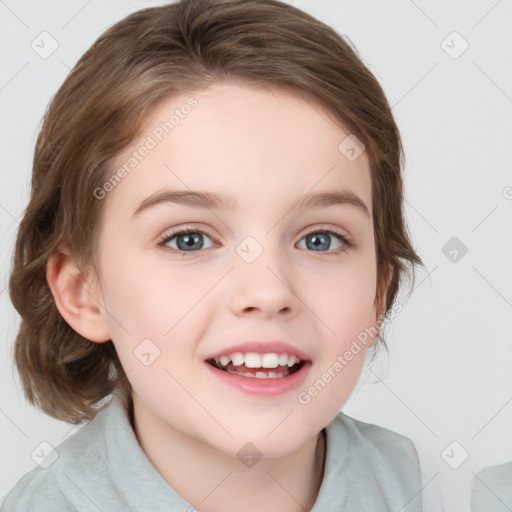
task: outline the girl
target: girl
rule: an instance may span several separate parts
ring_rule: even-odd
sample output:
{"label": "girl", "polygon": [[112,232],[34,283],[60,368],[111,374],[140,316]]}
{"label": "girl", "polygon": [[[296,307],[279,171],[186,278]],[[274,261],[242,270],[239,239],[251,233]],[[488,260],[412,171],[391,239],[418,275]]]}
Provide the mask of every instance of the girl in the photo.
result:
{"label": "girl", "polygon": [[348,44],[332,29],[298,9],[276,0],[183,0],[177,3],[136,12],[107,30],[81,58],[51,102],[35,147],[31,198],[19,230],[10,285],[11,298],[22,319],[15,346],[15,359],[28,401],[56,419],[86,426],[48,453],[46,459],[17,483],[3,503],[2,511],[56,510],[297,511],[421,511],[421,479],[417,455],[411,440],[384,428],[360,422],[340,412],[358,382],[367,351],[383,343],[380,330],[407,271],[421,263],[408,238],[402,214],[401,140],[382,88]]}

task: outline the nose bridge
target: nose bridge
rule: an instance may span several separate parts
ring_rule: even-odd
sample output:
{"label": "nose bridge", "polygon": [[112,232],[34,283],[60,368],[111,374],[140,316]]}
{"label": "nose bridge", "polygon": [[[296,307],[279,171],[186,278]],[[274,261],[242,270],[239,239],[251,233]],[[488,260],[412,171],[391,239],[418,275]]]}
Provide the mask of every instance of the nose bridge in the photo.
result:
{"label": "nose bridge", "polygon": [[233,311],[239,313],[256,309],[267,315],[278,314],[281,310],[290,312],[296,309],[296,298],[293,292],[293,285],[291,281],[290,268],[286,261],[281,247],[270,245],[271,237],[266,238],[264,243],[260,243],[254,236],[247,236],[235,249],[237,255],[234,272],[234,284],[230,301]]}

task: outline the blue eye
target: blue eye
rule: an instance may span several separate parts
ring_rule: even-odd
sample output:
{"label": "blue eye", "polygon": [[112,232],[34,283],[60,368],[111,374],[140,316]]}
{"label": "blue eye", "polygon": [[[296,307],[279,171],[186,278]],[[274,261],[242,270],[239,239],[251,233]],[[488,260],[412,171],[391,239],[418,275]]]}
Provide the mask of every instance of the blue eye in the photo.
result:
{"label": "blue eye", "polygon": [[[204,243],[201,237],[205,236],[212,239],[209,235],[201,231],[190,229],[185,229],[165,236],[165,237],[158,245],[164,246],[164,249],[168,249],[172,252],[194,252],[197,250],[205,248]],[[173,240],[176,239],[176,247],[169,247],[167,244]]]}
{"label": "blue eye", "polygon": [[[166,235],[156,244],[169,252],[185,256],[203,249],[211,248],[213,245],[205,247],[203,236],[213,241],[213,237],[202,231],[195,229],[184,229]],[[306,248],[314,252],[325,252],[328,254],[338,254],[345,251],[353,246],[351,240],[341,233],[330,230],[321,230],[317,229],[306,234],[299,242],[306,241]],[[332,248],[332,242],[333,238],[339,245],[336,247]]]}
{"label": "blue eye", "polygon": [[[307,234],[302,240],[306,240],[306,248],[311,248],[315,252],[319,252],[318,248],[321,252],[331,250],[330,252],[338,253],[342,249],[353,246],[347,237],[339,233],[329,230],[324,231],[313,231]],[[333,238],[338,240],[339,246],[333,249],[331,247]]]}

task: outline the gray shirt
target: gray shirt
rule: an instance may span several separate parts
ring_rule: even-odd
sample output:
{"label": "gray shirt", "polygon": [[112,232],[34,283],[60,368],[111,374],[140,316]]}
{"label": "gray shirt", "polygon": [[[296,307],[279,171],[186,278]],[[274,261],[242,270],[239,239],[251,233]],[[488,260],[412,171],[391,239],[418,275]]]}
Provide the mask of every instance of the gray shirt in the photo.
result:
{"label": "gray shirt", "polygon": [[487,467],[479,471],[473,480],[471,498],[471,512],[510,512],[512,509],[512,461],[496,466]]}
{"label": "gray shirt", "polygon": [[[0,506],[0,512],[132,512],[195,512],[196,510],[167,483],[152,464],[138,443],[130,422],[128,412],[115,393],[110,403],[96,415],[94,419],[56,447],[58,458],[46,468],[38,466],[23,476],[9,492]],[[326,454],[324,475],[317,499],[311,512],[398,512],[420,512],[422,508],[420,467],[414,445],[408,438],[379,426],[361,422],[341,413],[326,428]]]}

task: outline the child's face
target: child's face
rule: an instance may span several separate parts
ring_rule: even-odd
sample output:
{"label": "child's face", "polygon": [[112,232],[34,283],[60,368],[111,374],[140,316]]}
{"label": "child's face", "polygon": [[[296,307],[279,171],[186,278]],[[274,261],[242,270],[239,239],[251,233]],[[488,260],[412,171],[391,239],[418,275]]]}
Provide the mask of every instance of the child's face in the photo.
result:
{"label": "child's face", "polygon": [[[348,135],[318,109],[291,95],[228,84],[216,84],[203,92],[178,96],[163,102],[148,120],[144,133],[118,160],[112,175],[137,151],[137,165],[104,198],[106,208],[100,231],[99,272],[106,324],[133,389],[136,404],[146,404],[135,411],[168,432],[183,435],[234,456],[246,442],[252,442],[266,457],[290,454],[313,437],[334,418],[353,391],[361,372],[367,346],[353,351],[351,361],[344,356],[360,333],[375,324],[376,262],[372,217],[370,170],[366,152],[351,162],[337,148]],[[264,348],[263,352],[302,353],[308,360],[294,376],[270,378],[244,377],[213,368],[206,360],[215,355],[258,351],[258,342],[280,340],[289,347]],[[134,214],[144,199],[170,189],[221,194],[233,197],[234,209],[197,207],[165,201]],[[369,211],[352,203],[292,208],[309,194],[343,191],[358,197]],[[184,227],[197,233],[169,238],[165,246],[156,243]],[[167,133],[161,127],[176,111],[175,127]],[[351,241],[352,248],[332,234],[321,234],[327,230],[336,231]],[[198,101],[196,107],[180,109],[192,96]],[[256,370],[230,364],[229,368],[255,374]],[[231,348],[250,341],[257,343],[249,348]],[[257,370],[265,372],[288,373],[279,368]]]}

